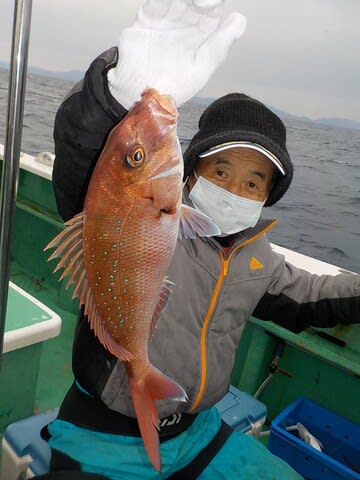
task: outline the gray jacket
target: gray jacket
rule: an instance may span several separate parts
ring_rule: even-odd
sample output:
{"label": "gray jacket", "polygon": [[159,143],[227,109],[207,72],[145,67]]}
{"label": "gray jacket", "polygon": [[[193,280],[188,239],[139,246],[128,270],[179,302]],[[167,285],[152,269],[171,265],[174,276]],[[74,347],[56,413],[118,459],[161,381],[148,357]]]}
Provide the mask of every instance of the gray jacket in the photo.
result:
{"label": "gray jacket", "polygon": [[[276,222],[261,220],[255,228],[247,230],[239,236],[227,254],[215,239],[179,240],[167,277],[175,283],[169,304],[160,319],[151,341],[149,351],[150,361],[163,372],[178,382],[186,390],[189,400],[186,404],[169,401],[158,402],[160,418],[184,411],[197,411],[212,406],[224,396],[227,391],[236,351],[245,322],[267,296],[282,302],[287,299],[288,306],[287,313],[290,319],[295,306],[318,304],[323,300],[357,297],[357,310],[359,310],[360,276],[342,274],[336,277],[312,275],[285,262],[284,257],[273,251],[264,233],[274,226]],[[118,361],[102,393],[102,399],[108,407],[133,417],[132,405],[128,392],[125,371],[122,363]],[[331,324],[324,318],[315,323],[324,326]],[[276,320],[270,309],[266,308],[270,319]],[[306,309],[302,321],[306,321]]]}

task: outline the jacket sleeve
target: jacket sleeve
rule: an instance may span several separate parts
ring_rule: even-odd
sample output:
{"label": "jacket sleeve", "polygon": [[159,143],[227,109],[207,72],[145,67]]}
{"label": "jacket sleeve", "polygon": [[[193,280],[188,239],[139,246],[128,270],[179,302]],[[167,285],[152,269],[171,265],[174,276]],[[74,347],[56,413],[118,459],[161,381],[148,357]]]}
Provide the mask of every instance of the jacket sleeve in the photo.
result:
{"label": "jacket sleeve", "polygon": [[360,323],[360,275],[346,273],[333,276],[329,275],[315,275],[287,263],[283,255],[274,252],[274,272],[269,288],[258,304],[253,313],[257,317],[263,320],[270,320],[296,333],[300,332],[310,326],[321,327],[332,327],[338,324]]}
{"label": "jacket sleeve", "polygon": [[103,53],[93,61],[85,75],[84,79],[74,86],[58,109],[55,119],[54,129],[55,159],[53,173],[53,184],[58,210],[62,218],[66,221],[82,210],[88,184],[97,160],[111,129],[126,115],[127,111],[110,94],[107,81],[107,71],[117,63],[117,48],[112,48]]}

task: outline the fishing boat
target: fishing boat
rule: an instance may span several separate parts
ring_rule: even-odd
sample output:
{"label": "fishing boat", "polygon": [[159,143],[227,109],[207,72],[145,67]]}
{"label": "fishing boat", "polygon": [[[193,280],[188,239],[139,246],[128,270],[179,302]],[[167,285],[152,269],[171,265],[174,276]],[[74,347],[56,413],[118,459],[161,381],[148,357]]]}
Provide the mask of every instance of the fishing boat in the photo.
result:
{"label": "fishing boat", "polygon": [[[44,247],[64,227],[57,211],[51,180],[52,172],[51,155],[43,153],[35,156],[20,152],[20,145],[16,145],[16,130],[12,138],[8,135],[7,150],[0,144],[0,169],[4,171],[7,153],[16,159],[10,167],[11,178],[5,176],[14,187],[9,195],[2,193],[2,216],[10,218],[1,221],[2,255],[2,299],[8,307],[2,306],[3,327],[3,345],[0,380],[0,433],[4,433],[9,425],[42,412],[48,412],[58,408],[73,379],[71,364],[72,339],[78,311],[78,301],[71,300],[71,294],[52,272],[53,264],[48,262]],[[343,418],[360,428],[360,325],[339,326],[331,329],[309,329],[297,335],[271,322],[263,322],[252,316],[245,326],[238,349],[232,376],[232,385],[262,402],[267,408],[266,420],[258,439],[268,445],[271,423],[287,408],[299,399],[304,397]],[[289,262],[312,273],[336,275],[344,269],[274,244],[273,249],[283,254]],[[325,476],[320,478],[360,478],[360,456],[342,461],[346,467],[354,476]],[[23,64],[12,66],[21,76],[26,76],[26,60]],[[13,101],[23,101],[24,90],[18,87]],[[21,23],[26,22],[26,8],[20,3]],[[20,39],[13,49],[25,48]],[[360,444],[360,437],[349,439]],[[344,438],[350,435],[345,431],[340,433]],[[329,423],[327,433],[333,428]],[[18,125],[14,118],[11,125]],[[21,139],[21,129],[17,134]],[[298,448],[296,443],[291,448]]]}
{"label": "fishing boat", "polygon": [[[36,157],[21,153],[10,268],[10,279],[11,283],[5,328],[4,347],[0,380],[0,431],[4,432],[8,425],[19,420],[40,412],[47,412],[58,407],[73,379],[71,364],[72,338],[78,310],[78,300],[73,301],[70,293],[52,272],[53,264],[48,262],[44,247],[63,227],[63,223],[57,212],[51,180],[52,166],[43,163],[44,154]],[[252,316],[245,326],[238,349],[232,377],[233,386],[258,398],[267,408],[267,418],[263,430],[268,431],[272,420],[292,402],[300,397],[306,397],[360,426],[360,326],[339,326],[332,329],[310,329],[297,335],[271,322],[263,322]],[[312,273],[336,275],[343,269],[273,244],[273,249],[284,255],[289,262]],[[35,330],[29,342],[23,338],[24,325]],[[10,337],[18,329],[18,341],[11,344]],[[33,315],[35,306],[39,306],[39,314]],[[0,144],[0,157],[3,158],[3,146]],[[267,442],[268,436],[263,436],[260,440]]]}

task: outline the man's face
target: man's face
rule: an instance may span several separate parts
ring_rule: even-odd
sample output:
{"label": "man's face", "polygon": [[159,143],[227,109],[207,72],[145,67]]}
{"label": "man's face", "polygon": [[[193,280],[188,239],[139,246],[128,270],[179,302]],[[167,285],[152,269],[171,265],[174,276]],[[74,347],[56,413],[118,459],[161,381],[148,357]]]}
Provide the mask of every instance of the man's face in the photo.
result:
{"label": "man's face", "polygon": [[[270,193],[271,183],[274,171],[274,165],[266,156],[256,150],[245,148],[232,148],[217,153],[201,159],[197,165],[196,170],[197,176],[201,176],[220,187],[234,194],[250,199],[260,201],[265,201]],[[188,184],[191,191],[197,180],[193,172],[189,179]]]}

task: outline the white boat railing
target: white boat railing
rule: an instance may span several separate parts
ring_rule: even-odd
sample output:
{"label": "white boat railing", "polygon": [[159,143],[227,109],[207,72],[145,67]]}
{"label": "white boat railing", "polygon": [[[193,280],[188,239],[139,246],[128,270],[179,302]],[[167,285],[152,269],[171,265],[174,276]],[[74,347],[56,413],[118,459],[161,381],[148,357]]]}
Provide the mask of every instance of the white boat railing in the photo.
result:
{"label": "white boat railing", "polygon": [[[40,152],[35,156],[22,152],[20,154],[20,160],[19,164],[20,168],[51,181],[52,177],[53,164],[55,155],[50,152]],[[3,160],[4,150],[4,146],[0,143],[0,161]]]}

